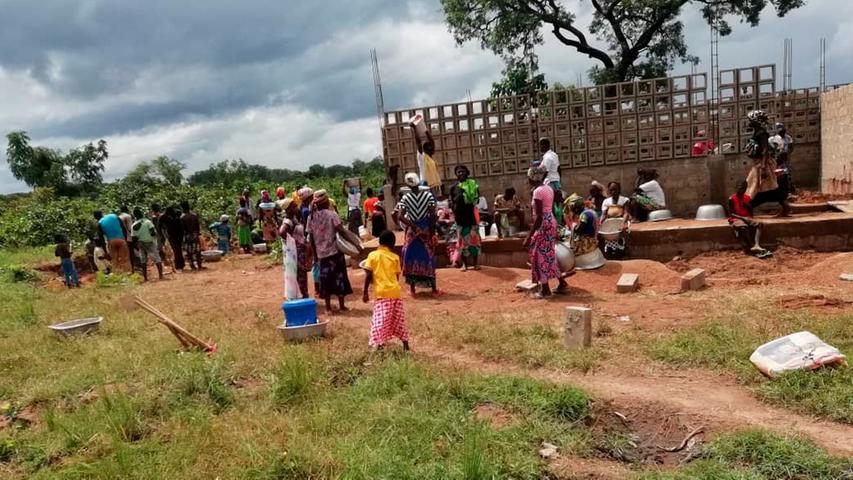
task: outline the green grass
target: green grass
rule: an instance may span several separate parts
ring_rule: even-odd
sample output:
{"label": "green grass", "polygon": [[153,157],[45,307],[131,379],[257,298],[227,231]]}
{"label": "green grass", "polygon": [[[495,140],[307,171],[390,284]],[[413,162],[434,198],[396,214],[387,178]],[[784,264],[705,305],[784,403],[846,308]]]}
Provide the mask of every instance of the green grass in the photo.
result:
{"label": "green grass", "polygon": [[757,346],[775,338],[806,329],[843,352],[853,351],[853,314],[846,312],[831,314],[814,314],[804,310],[786,310],[777,305],[773,292],[750,291],[720,299],[709,307],[710,313],[705,323],[670,334],[660,335],[648,344],[646,351],[652,358],[678,366],[707,368],[734,373],[741,382],[750,387],[758,398],[796,411],[846,423],[853,423],[853,371],[849,368],[828,368],[810,372],[793,372],[771,380],[764,378],[748,359]]}
{"label": "green grass", "polygon": [[641,480],[764,480],[787,479],[834,480],[853,476],[853,461],[830,456],[809,441],[798,438],[785,438],[762,431],[747,431],[721,437],[710,444],[703,453],[703,458],[678,471],[664,472],[651,472],[640,475]]}
{"label": "green grass", "polygon": [[565,348],[558,320],[550,318],[537,319],[535,324],[518,324],[515,315],[497,314],[485,317],[473,315],[462,317],[442,317],[440,321],[426,320],[430,334],[442,344],[460,348],[469,348],[479,355],[489,360],[508,361],[531,367],[549,367],[587,372],[593,369],[606,357],[605,348],[600,345],[605,341],[596,342],[593,347],[582,350],[570,350]]}
{"label": "green grass", "polygon": [[[108,288],[95,286],[77,290],[54,290],[0,276],[0,404],[4,413],[34,410],[35,421],[0,430],[0,479],[231,478],[259,479],[536,479],[553,477],[537,453],[543,440],[559,446],[562,455],[593,456],[603,444],[617,450],[624,438],[596,438],[588,426],[592,408],[590,396],[576,388],[518,376],[481,374],[435,365],[392,349],[379,355],[366,349],[363,329],[342,322],[328,339],[296,345],[284,344],[273,329],[276,320],[265,310],[222,312],[221,306],[161,301],[157,306],[203,338],[214,337],[220,349],[213,355],[179,352],[176,339],[145,312],[122,310],[117,299],[130,292],[146,294],[150,286],[122,282]],[[737,456],[738,444],[715,442],[706,458],[686,469],[684,474],[648,472],[648,478],[768,478],[799,465],[831,475],[841,463],[800,440],[776,441],[772,436],[749,440],[750,457]],[[593,361],[563,350],[557,319],[538,322],[515,326],[503,321],[473,320],[451,344],[474,349],[484,356],[522,363],[589,370],[604,353],[593,350]],[[77,338],[57,339],[45,326],[55,321],[101,314],[106,320],[97,334]],[[504,414],[504,422],[495,422],[475,414],[483,404]],[[431,334],[450,337],[451,329],[436,325]]]}

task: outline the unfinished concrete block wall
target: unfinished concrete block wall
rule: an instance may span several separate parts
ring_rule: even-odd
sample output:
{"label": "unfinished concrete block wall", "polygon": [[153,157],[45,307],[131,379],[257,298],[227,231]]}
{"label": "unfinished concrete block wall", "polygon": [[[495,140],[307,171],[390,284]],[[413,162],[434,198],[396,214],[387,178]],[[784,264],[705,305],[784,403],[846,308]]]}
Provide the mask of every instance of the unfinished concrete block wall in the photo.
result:
{"label": "unfinished concrete block wall", "polygon": [[760,108],[768,112],[771,122],[785,121],[798,146],[793,161],[800,186],[816,186],[818,156],[812,157],[819,142],[820,104],[816,88],[777,93],[775,86],[775,65],[766,65],[721,71],[717,103],[712,105],[707,96],[708,89],[706,73],[589,87],[539,92],[534,98],[522,95],[386,112],[382,133],[386,169],[398,172],[396,180],[400,182],[404,173],[417,170],[413,133],[406,122],[416,114],[422,115],[436,142],[437,152],[435,158],[445,184],[455,181],[454,167],[465,164],[481,185],[481,190],[488,199],[512,185],[525,197],[527,190],[524,175],[532,160],[539,158],[537,138],[548,137],[560,159],[564,191],[586,194],[591,178],[601,182],[620,181],[628,194],[632,191],[637,168],[657,168],[671,207],[688,212],[716,197],[716,191],[731,192],[729,177],[741,177],[740,169],[721,169],[712,162],[710,169],[706,157],[691,157],[692,145],[699,140],[710,137],[720,146],[724,157],[733,157],[727,164],[742,164],[742,151],[751,133],[745,118],[749,111]]}
{"label": "unfinished concrete block wall", "polygon": [[820,172],[822,192],[836,194],[848,194],[853,193],[853,159],[849,147],[853,141],[853,85],[848,85],[823,94],[821,98],[821,138],[822,142]]}

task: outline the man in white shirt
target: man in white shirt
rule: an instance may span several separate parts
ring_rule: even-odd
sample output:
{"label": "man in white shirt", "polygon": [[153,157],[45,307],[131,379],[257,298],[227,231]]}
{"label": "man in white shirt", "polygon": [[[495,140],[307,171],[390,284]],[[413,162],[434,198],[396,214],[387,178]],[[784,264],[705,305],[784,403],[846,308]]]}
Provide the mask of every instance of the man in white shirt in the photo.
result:
{"label": "man in white shirt", "polygon": [[540,166],[546,169],[548,173],[544,181],[544,183],[550,186],[558,192],[561,188],[561,179],[559,169],[559,160],[558,156],[551,148],[550,139],[542,137],[539,141],[540,152],[542,155]]}

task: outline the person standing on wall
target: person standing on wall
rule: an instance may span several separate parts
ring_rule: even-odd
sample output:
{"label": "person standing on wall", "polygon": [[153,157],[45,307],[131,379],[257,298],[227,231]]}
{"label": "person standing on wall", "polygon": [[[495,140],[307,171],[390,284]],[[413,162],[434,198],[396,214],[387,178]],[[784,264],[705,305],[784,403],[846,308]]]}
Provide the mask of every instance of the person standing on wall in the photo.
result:
{"label": "person standing on wall", "polygon": [[777,164],[774,158],[774,150],[770,144],[770,138],[766,129],[768,120],[766,113],[760,110],[755,110],[746,115],[753,134],[746,147],[746,153],[754,162],[747,178],[748,188],[746,193],[752,198],[751,205],[753,209],[765,203],[778,203],[782,206],[781,216],[789,216],[789,207],[787,201],[787,188],[781,188],[776,175]]}
{"label": "person standing on wall", "polygon": [[775,142],[780,147],[776,157],[777,167],[776,172],[778,181],[780,188],[785,188],[789,194],[794,194],[795,190],[794,183],[791,176],[790,157],[794,147],[793,142],[793,138],[787,132],[785,125],[778,121],[775,125],[776,136],[774,136]]}
{"label": "person standing on wall", "polygon": [[557,221],[560,226],[562,223],[562,203],[563,199],[561,185],[560,165],[558,155],[552,150],[549,138],[542,137],[539,141],[539,148],[542,158],[539,166],[547,172],[544,182],[544,184],[550,186],[554,191],[554,203],[555,213],[558,213]]}
{"label": "person standing on wall", "polygon": [[419,178],[429,186],[434,192],[441,189],[441,179],[435,162],[432,157],[435,153],[435,143],[428,126],[425,132],[426,139],[422,141],[417,129],[412,123],[411,127],[414,134]]}

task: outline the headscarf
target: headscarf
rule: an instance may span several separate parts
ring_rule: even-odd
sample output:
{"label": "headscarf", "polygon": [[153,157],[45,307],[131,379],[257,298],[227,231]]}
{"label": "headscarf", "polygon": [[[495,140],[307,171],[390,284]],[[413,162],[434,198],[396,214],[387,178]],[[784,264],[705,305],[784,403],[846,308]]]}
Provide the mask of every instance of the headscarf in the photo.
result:
{"label": "headscarf", "polygon": [[325,189],[320,189],[313,193],[313,204],[319,204],[329,201],[329,197]]}
{"label": "headscarf", "polygon": [[764,125],[768,122],[768,118],[765,112],[761,110],[753,110],[747,114],[747,118],[750,122],[754,122],[759,124]]}
{"label": "headscarf", "polygon": [[310,187],[306,186],[303,186],[305,187],[300,188],[297,193],[299,197],[303,202],[313,196],[314,192]]}
{"label": "headscarf", "polygon": [[277,187],[276,192],[276,194],[277,198],[282,199],[283,199],[286,193],[286,191],[284,187]]}
{"label": "headscarf", "polygon": [[271,202],[271,198],[269,192],[266,190],[262,190],[261,193],[261,202],[264,203],[269,203]]}
{"label": "headscarf", "polygon": [[542,183],[548,174],[548,172],[546,168],[539,166],[528,168],[527,176],[529,180],[533,183]]}
{"label": "headscarf", "polygon": [[283,211],[287,209],[290,205],[294,203],[294,201],[293,197],[287,197],[280,200],[279,206]]}
{"label": "headscarf", "polygon": [[572,213],[579,213],[583,211],[584,205],[584,199],[579,195],[574,193],[568,197],[564,203],[565,206],[569,208]]}
{"label": "headscarf", "polygon": [[221,223],[225,223],[229,221],[229,215],[225,214],[224,214],[220,216],[219,221]]}
{"label": "headscarf", "polygon": [[420,183],[420,179],[418,174],[413,172],[408,172],[404,177],[406,185],[413,189],[417,187]]}

